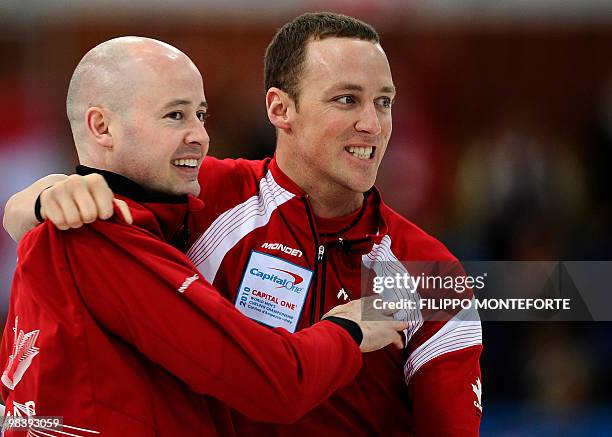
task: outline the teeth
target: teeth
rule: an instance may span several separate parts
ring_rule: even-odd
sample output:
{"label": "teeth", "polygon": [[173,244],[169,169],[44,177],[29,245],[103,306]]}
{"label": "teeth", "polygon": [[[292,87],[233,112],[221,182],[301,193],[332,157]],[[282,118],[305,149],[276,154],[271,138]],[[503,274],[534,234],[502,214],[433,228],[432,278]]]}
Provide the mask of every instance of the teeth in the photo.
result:
{"label": "teeth", "polygon": [[198,161],[197,159],[176,159],[172,161],[172,164],[176,166],[197,167]]}
{"label": "teeth", "polygon": [[370,159],[372,152],[373,148],[372,146],[362,147],[350,146],[345,148],[345,151],[346,150],[354,156],[360,159]]}

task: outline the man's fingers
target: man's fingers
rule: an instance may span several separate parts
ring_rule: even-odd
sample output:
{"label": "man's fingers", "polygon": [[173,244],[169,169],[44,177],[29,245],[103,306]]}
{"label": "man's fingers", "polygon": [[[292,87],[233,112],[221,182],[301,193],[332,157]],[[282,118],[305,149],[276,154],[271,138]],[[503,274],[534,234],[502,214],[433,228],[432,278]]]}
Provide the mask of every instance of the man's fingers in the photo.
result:
{"label": "man's fingers", "polygon": [[391,344],[400,349],[404,348],[404,336],[403,331],[409,327],[409,322],[402,320],[395,320],[392,315],[385,315],[371,305],[375,297],[366,297],[361,299],[352,301],[346,304],[337,306],[331,309],[325,316],[336,316],[355,321],[360,327],[363,334],[363,338],[359,348],[364,352],[371,352],[382,348]]}
{"label": "man's fingers", "polygon": [[406,321],[395,321],[391,322],[385,322],[391,325],[395,332],[394,340],[391,342],[399,349],[403,349],[405,345],[404,342],[404,331],[409,327],[409,323]]}
{"label": "man's fingers", "polygon": [[409,328],[409,322],[405,321],[395,321],[393,322],[392,322],[395,330],[398,331],[403,331]]}
{"label": "man's fingers", "polygon": [[61,230],[65,230],[69,229],[65,218],[61,208],[55,201],[49,199],[44,204],[41,197],[41,216],[45,219],[49,219],[57,228]]}
{"label": "man's fingers", "polygon": [[56,196],[56,204],[61,208],[66,225],[70,228],[80,228],[83,224],[78,206],[72,197],[70,197],[64,192],[59,194],[61,195]]}
{"label": "man's fingers", "polygon": [[97,207],[93,199],[88,195],[75,195],[75,200],[77,207],[79,211],[80,217],[83,223],[91,223],[96,220],[97,216]]}
{"label": "man's fingers", "polygon": [[91,195],[97,207],[97,217],[103,220],[110,218],[114,214],[113,203],[113,194],[108,185],[102,176],[98,174],[91,174],[84,177],[85,181],[86,179],[89,194]]}
{"label": "man's fingers", "polygon": [[131,212],[126,202],[120,199],[113,199],[114,204],[118,207],[126,223],[131,224],[133,223],[133,220]]}
{"label": "man's fingers", "polygon": [[[113,194],[103,177],[97,173],[84,176],[72,175],[41,193],[41,213],[44,218],[49,218],[55,226],[62,230],[81,227],[84,223],[90,223],[99,218],[104,220],[110,218],[114,212]],[[125,202],[119,201],[117,204],[127,223],[132,223],[132,216]]]}
{"label": "man's fingers", "polygon": [[360,346],[362,352],[371,352],[382,348],[390,344],[393,344],[400,349],[404,347],[403,338],[404,336],[403,331],[409,326],[408,322],[392,320],[394,321],[361,321],[357,323],[361,326],[364,337]]}
{"label": "man's fingers", "polygon": [[404,345],[403,338],[401,337],[403,336],[398,333],[395,334],[397,334],[395,340],[392,342],[394,346],[398,349],[403,349]]}
{"label": "man's fingers", "polygon": [[75,175],[71,175],[66,179],[55,184],[41,193],[40,197],[41,205],[41,214],[45,217],[49,218],[59,229],[63,230],[81,227],[84,221],[80,211],[84,212],[85,218],[89,219],[92,213],[92,205],[86,200],[89,196],[86,189],[81,176]]}
{"label": "man's fingers", "polygon": [[76,182],[69,187],[68,186],[66,195],[75,203],[79,212],[80,220],[84,223],[90,223],[96,220],[98,216],[97,206],[93,198],[88,189],[88,186],[84,178],[81,178]]}
{"label": "man's fingers", "polygon": [[56,199],[63,211],[68,225],[72,228],[76,228],[80,227],[85,223],[91,222],[95,219],[97,214],[94,202],[88,192],[88,186],[86,177],[82,177],[78,175],[70,175],[66,180],[58,184],[53,193]]}

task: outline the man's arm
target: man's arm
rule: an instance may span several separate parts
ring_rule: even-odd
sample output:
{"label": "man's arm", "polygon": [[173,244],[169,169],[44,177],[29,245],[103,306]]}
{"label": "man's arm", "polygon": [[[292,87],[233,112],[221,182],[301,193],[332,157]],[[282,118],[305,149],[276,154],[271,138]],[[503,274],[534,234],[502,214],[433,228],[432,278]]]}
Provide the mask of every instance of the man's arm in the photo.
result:
{"label": "man's arm", "polygon": [[[355,342],[344,328],[326,320],[294,335],[280,329],[270,330],[242,315],[208,283],[198,277],[197,271],[182,253],[136,228],[112,222],[97,222],[89,226],[62,235],[66,242],[67,261],[83,301],[100,324],[134,346],[149,359],[159,364],[186,383],[196,392],[212,395],[255,420],[289,423],[296,420],[354,378],[360,368],[361,356]],[[378,341],[377,348],[396,340],[397,331],[406,327],[396,322],[393,328],[371,332],[372,322],[358,322],[369,324],[363,332],[369,339],[386,337],[384,341]],[[58,232],[47,223],[47,232]],[[103,269],[91,259],[102,260]]]}
{"label": "man's arm", "polygon": [[30,230],[40,223],[35,214],[35,204],[39,197],[39,211],[41,218],[48,219],[60,229],[78,228],[85,223],[90,223],[99,218],[103,220],[110,218],[113,214],[113,204],[118,206],[126,222],[131,223],[132,219],[130,211],[124,201],[113,198],[113,194],[103,177],[97,173],[84,176],[74,175],[53,174],[43,177],[25,189],[13,195],[6,204],[3,219],[3,226],[14,241],[18,241]]}
{"label": "man's arm", "polygon": [[[482,350],[482,327],[477,311],[473,308],[467,308],[457,312],[440,312],[431,315],[434,320],[426,320],[409,341],[408,346],[408,356],[404,369],[405,379],[411,401],[413,418],[413,431],[416,436],[447,435],[471,437],[478,435],[482,413],[482,384],[479,360]],[[459,261],[453,261],[432,263],[432,272],[443,277],[465,277],[465,272]],[[422,298],[473,298],[472,289],[462,290],[459,297],[455,290],[436,289],[419,291]]]}
{"label": "man's arm", "polygon": [[[469,347],[449,352],[432,359],[423,365],[410,379],[408,383],[408,389],[412,403],[413,431],[415,436],[441,436],[446,435],[472,437],[479,435],[479,431],[482,412],[482,387],[479,360],[483,345],[474,345]],[[433,353],[435,347],[439,349],[454,342],[450,334],[447,339],[438,345],[430,348],[428,353]],[[419,356],[423,359],[428,352],[424,349]]]}
{"label": "man's arm", "polygon": [[19,241],[27,231],[33,228],[39,223],[34,214],[34,207],[36,199],[41,192],[55,183],[66,179],[68,176],[61,174],[51,174],[40,179],[25,189],[15,194],[8,200],[4,210],[3,225],[6,230],[14,241]]}

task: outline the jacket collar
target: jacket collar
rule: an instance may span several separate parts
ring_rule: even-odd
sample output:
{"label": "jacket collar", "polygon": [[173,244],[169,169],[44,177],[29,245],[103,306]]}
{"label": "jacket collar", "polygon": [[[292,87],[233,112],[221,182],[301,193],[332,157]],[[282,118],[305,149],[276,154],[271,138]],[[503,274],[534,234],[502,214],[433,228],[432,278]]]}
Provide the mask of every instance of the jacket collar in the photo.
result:
{"label": "jacket collar", "polygon": [[129,203],[135,225],[148,230],[180,250],[185,250],[189,237],[187,223],[188,212],[194,212],[202,209],[204,204],[201,200],[191,195],[174,195],[148,190],[131,180],[121,175],[112,172],[79,165],[76,169],[77,174],[82,175],[97,173],[103,176],[113,193],[137,203]]}
{"label": "jacket collar", "polygon": [[144,188],[135,182],[121,175],[105,170],[96,169],[79,164],[76,168],[76,173],[83,176],[88,174],[97,173],[103,176],[113,193],[129,198],[138,202],[153,203],[162,203],[179,204],[188,202],[188,195],[174,195],[148,190]]}
{"label": "jacket collar", "polygon": [[269,169],[273,177],[277,184],[286,190],[297,196],[307,196],[307,193],[288,176],[281,170],[276,159],[276,155],[275,154],[269,163]]}

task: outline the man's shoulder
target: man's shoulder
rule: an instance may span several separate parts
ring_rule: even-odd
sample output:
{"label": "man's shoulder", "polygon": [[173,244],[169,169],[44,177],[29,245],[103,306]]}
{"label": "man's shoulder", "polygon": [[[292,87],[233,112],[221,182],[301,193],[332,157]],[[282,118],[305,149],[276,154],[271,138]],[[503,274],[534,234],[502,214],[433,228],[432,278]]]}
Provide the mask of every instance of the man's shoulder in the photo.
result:
{"label": "man's shoulder", "polygon": [[[95,236],[112,235],[130,237],[141,235],[150,238],[160,239],[144,225],[137,223],[132,225],[128,225],[117,210],[115,214],[107,220],[98,220],[75,229],[61,230],[57,228],[51,221],[47,220],[26,233],[20,241],[18,245],[18,251],[21,259],[21,254],[27,253],[34,249],[39,252],[42,247],[53,247],[58,248],[66,246],[67,243],[81,240],[85,245]],[[131,209],[133,204],[128,203]]]}
{"label": "man's shoulder", "polygon": [[442,242],[422,229],[417,225],[400,214],[382,202],[380,208],[382,218],[385,220],[388,228],[388,233],[393,242],[396,255],[400,260],[429,261],[456,261],[456,258]]}
{"label": "man's shoulder", "polygon": [[257,194],[262,180],[266,175],[271,158],[256,161],[243,159],[219,159],[207,156],[202,165],[199,175],[200,191],[199,197],[205,204],[204,212],[200,216],[213,219],[221,213],[230,209]]}
{"label": "man's shoulder", "polygon": [[241,158],[237,159],[227,158],[221,159],[211,156],[206,156],[202,163],[199,176],[201,184],[216,183],[216,178],[227,176],[235,179],[243,177],[251,179],[252,178],[259,179],[264,176],[271,158],[267,158],[260,160],[250,160]]}
{"label": "man's shoulder", "polygon": [[18,259],[22,262],[30,257],[31,254],[36,254],[44,249],[43,248],[48,247],[53,240],[56,232],[62,232],[55,228],[55,227],[48,219],[46,221],[36,226],[27,232],[18,243],[17,249]]}
{"label": "man's shoulder", "polygon": [[111,223],[116,220],[112,218],[107,221],[98,220],[93,223],[84,225],[77,229],[59,230],[52,222],[47,220],[26,233],[19,243],[17,249],[17,254],[20,266],[36,266],[37,271],[43,266],[47,266],[51,260],[57,263],[75,249],[84,248],[93,253],[100,250],[96,236],[101,233],[95,229],[99,227],[108,229],[118,225]]}

